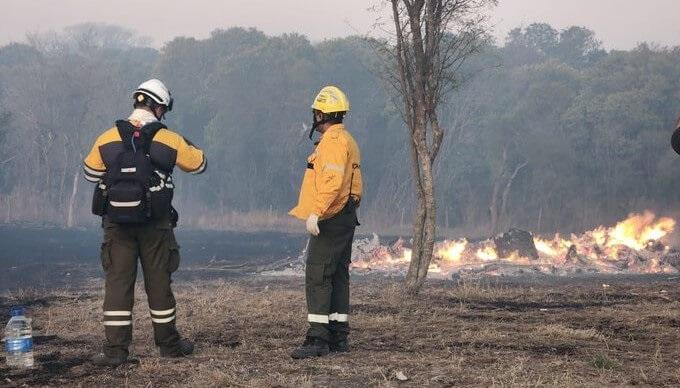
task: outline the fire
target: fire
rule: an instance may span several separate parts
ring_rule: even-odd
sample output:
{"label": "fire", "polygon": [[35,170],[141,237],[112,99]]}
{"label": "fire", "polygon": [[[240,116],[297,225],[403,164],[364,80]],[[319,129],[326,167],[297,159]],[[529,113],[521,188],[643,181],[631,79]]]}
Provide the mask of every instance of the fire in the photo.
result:
{"label": "fire", "polygon": [[497,253],[496,252],[493,247],[489,245],[482,248],[479,248],[476,252],[476,257],[483,261],[493,261],[498,259]]}
{"label": "fire", "polygon": [[544,240],[540,238],[534,238],[535,245],[538,252],[550,256],[557,256],[559,247],[555,247],[555,240],[552,241]]}
{"label": "fire", "polygon": [[611,230],[607,244],[608,248],[618,245],[623,245],[635,250],[640,250],[644,248],[648,242],[659,240],[672,232],[675,226],[675,220],[665,217],[661,218],[654,223],[655,215],[647,210],[644,214],[636,214],[632,215],[627,219],[619,223]]}
{"label": "fire", "polygon": [[[495,274],[498,268],[520,268],[526,271],[535,271],[554,274],[582,272],[635,273],[676,273],[676,269],[662,260],[663,256],[668,253],[670,248],[663,243],[663,239],[672,233],[676,223],[674,219],[666,217],[657,218],[653,212],[646,211],[641,214],[632,214],[626,219],[611,227],[600,226],[594,229],[566,239],[557,234],[550,238],[534,236],[534,244],[539,255],[538,259],[523,257],[515,252],[504,258],[499,257],[493,241],[471,242],[466,239],[441,241],[435,245],[434,256],[429,271],[434,276],[449,276],[453,273],[468,271],[483,271],[493,264],[495,269],[487,271]],[[411,249],[404,247],[404,241],[400,239],[390,247],[384,247],[377,242],[377,236],[374,236],[371,249],[354,251],[352,268],[366,270],[375,269],[383,271],[403,272],[408,268],[412,255]]]}
{"label": "fire", "polygon": [[437,256],[448,262],[457,263],[461,262],[462,254],[465,250],[468,243],[466,239],[461,240],[463,241],[444,242],[441,246],[436,253],[436,257]]}

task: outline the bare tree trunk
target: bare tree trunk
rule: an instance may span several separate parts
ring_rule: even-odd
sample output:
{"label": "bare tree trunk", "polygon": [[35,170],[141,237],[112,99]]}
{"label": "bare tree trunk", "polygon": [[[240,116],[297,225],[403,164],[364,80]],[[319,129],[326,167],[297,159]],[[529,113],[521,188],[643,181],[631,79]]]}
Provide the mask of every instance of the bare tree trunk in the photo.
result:
{"label": "bare tree trunk", "polygon": [[400,234],[403,229],[404,225],[405,209],[406,208],[402,208],[401,211],[400,228]]}
{"label": "bare tree trunk", "polygon": [[12,219],[12,213],[14,198],[14,193],[11,193],[8,199],[7,216],[5,221],[9,223]]}
{"label": "bare tree trunk", "polygon": [[411,131],[411,139],[410,146],[412,167],[416,192],[417,207],[414,214],[413,229],[413,243],[411,259],[406,279],[407,288],[410,293],[416,292],[418,280],[418,274],[420,270],[424,235],[423,235],[426,213],[421,173],[421,167],[418,154],[418,146],[416,140],[416,133],[421,129],[416,129]]}
{"label": "bare tree trunk", "polygon": [[498,231],[498,205],[497,203],[498,193],[500,189],[500,177],[497,177],[494,182],[489,209],[490,222],[489,227],[489,236],[495,236]]}
{"label": "bare tree trunk", "polygon": [[413,244],[410,264],[408,272],[406,276],[406,284],[410,293],[417,292],[418,276],[420,270],[423,247],[423,234],[426,215],[425,202],[420,192],[419,191],[417,201],[417,208],[414,216],[413,237]]}
{"label": "bare tree trunk", "polygon": [[507,145],[503,150],[503,157],[500,169],[495,179],[494,180],[491,198],[489,208],[490,223],[489,228],[490,228],[489,233],[491,236],[495,236],[499,232],[498,228],[499,214],[499,198],[500,190],[505,173],[506,166],[507,160]]}
{"label": "bare tree trunk", "polygon": [[78,184],[79,170],[76,169],[76,171],[74,174],[71,194],[69,200],[69,204],[68,209],[66,226],[69,228],[73,227],[75,223],[74,220],[74,208],[75,202],[77,195]]}
{"label": "bare tree trunk", "polygon": [[[425,282],[430,264],[432,260],[436,233],[436,209],[433,174],[431,160],[423,135],[416,144],[417,161],[420,173],[419,177],[420,185],[418,192],[418,211],[414,229],[414,244],[409,272],[407,278],[407,286],[409,293],[417,293]],[[418,241],[417,247],[416,240]]]}
{"label": "bare tree trunk", "polygon": [[500,214],[504,221],[504,222],[508,220],[507,207],[507,202],[510,191],[513,183],[518,174],[528,163],[526,160],[516,167],[506,184],[502,196],[501,205],[501,209]]}
{"label": "bare tree trunk", "polygon": [[62,167],[60,176],[59,181],[59,186],[57,196],[57,202],[59,207],[61,207],[64,203],[65,191],[64,187],[66,183],[66,179],[67,173],[69,170],[67,166],[69,164],[65,163],[66,166]]}
{"label": "bare tree trunk", "polygon": [[429,268],[433,255],[436,232],[436,207],[432,166],[427,155],[423,155],[421,162],[424,166],[423,173],[423,180],[424,184],[423,191],[423,198],[425,210],[425,216],[423,228],[423,247],[420,258],[420,263],[417,282],[411,292],[417,292],[425,282]]}

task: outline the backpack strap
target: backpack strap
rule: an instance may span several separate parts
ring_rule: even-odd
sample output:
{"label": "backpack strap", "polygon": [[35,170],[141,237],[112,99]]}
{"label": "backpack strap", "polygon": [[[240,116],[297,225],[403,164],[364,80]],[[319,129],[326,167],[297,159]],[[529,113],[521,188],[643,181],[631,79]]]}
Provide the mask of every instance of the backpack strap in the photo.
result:
{"label": "backpack strap", "polygon": [[149,153],[149,149],[151,145],[153,139],[159,130],[167,128],[162,122],[157,121],[147,124],[140,129],[143,147],[146,153]]}
{"label": "backpack strap", "polygon": [[[148,153],[152,140],[160,129],[168,128],[163,123],[158,121],[147,124],[139,129],[126,120],[118,120],[115,124],[117,128],[123,144],[126,150],[141,149]],[[140,135],[135,136],[136,131]]]}
{"label": "backpack strap", "polygon": [[132,149],[131,140],[133,133],[136,128],[127,120],[119,120],[115,122],[115,126],[118,128],[119,135],[126,150]]}

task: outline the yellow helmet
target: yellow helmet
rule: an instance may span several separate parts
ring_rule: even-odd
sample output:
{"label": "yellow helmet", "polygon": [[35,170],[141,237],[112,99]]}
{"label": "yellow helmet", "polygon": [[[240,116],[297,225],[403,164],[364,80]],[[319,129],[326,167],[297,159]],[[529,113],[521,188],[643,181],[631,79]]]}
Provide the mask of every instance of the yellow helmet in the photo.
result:
{"label": "yellow helmet", "polygon": [[338,112],[346,112],[350,110],[350,104],[348,99],[341,89],[335,86],[325,86],[318,94],[314,100],[312,108],[326,114]]}

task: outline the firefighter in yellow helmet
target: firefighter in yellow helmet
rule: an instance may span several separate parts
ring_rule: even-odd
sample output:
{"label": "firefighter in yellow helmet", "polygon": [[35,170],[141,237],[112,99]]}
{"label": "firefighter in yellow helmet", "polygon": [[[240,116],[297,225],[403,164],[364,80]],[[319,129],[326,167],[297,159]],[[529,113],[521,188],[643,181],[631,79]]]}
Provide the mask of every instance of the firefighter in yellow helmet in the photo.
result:
{"label": "firefighter in yellow helmet", "polygon": [[362,177],[360,167],[360,152],[357,144],[343,124],[344,117],[350,108],[348,99],[340,89],[334,86],[327,86],[320,91],[312,104],[314,124],[310,132],[310,139],[315,131],[321,132],[321,138],[312,154],[308,157],[298,203],[289,214],[306,222],[306,228],[310,235],[305,277],[309,327],[304,343],[290,355],[296,359],[327,355],[331,351],[348,352],[349,314],[349,268],[355,227],[359,225],[356,212],[362,196]]}

